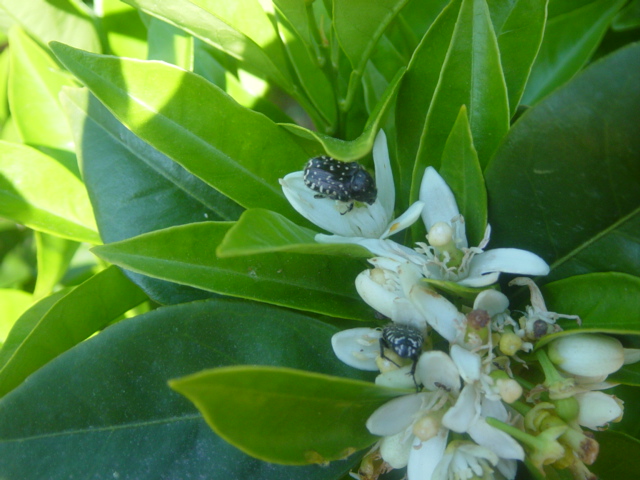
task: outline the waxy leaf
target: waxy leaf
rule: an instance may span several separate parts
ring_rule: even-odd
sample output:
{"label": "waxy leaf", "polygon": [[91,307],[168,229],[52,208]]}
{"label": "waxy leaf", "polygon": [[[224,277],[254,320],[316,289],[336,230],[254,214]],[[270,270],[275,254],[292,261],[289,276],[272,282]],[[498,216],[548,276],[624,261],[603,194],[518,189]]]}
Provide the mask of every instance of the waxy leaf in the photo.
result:
{"label": "waxy leaf", "polygon": [[43,45],[47,45],[51,41],[57,41],[90,51],[97,52],[101,50],[100,41],[93,20],[84,4],[71,0],[31,0],[27,2],[20,0],[3,0],[0,4],[0,11],[6,18],[20,26]]}
{"label": "waxy leaf", "polygon": [[216,251],[220,258],[283,251],[321,255],[348,255],[366,258],[372,255],[366,248],[351,244],[328,244],[316,243],[315,238],[316,232],[297,225],[281,215],[262,209],[251,209],[244,212],[238,221],[231,227]]}
{"label": "waxy leaf", "polygon": [[139,11],[119,0],[102,0],[100,4],[101,10],[100,24],[107,38],[108,50],[110,54],[131,58],[138,58],[143,59],[147,58],[148,47],[146,42],[147,38],[147,29],[141,18]]}
{"label": "waxy leaf", "polygon": [[0,395],[4,395],[22,382],[26,377],[51,360],[105,327],[124,313],[144,301],[147,297],[122,274],[118,268],[111,266],[74,288],[64,291],[64,295],[54,294],[54,304],[47,298],[40,302],[47,306],[38,305],[24,313],[10,333],[0,352]]}
{"label": "waxy leaf", "polygon": [[[71,132],[58,98],[62,86],[74,86],[73,81],[61,72],[59,66],[48,53],[18,27],[12,28],[9,35],[11,59],[11,65],[9,83],[9,98],[13,119],[23,141],[28,144],[55,149],[72,150],[73,148]],[[72,172],[77,173],[77,166],[74,159],[73,164],[67,166]]]}
{"label": "waxy leaf", "polygon": [[91,54],[56,43],[51,46],[60,59],[123,124],[143,140],[225,195],[245,207],[263,207],[286,214],[292,214],[293,210],[284,197],[278,183],[279,179],[305,162],[307,156],[288,135],[266,117],[241,107],[225,93],[199,76],[160,62],[132,60]]}
{"label": "waxy leaf", "polygon": [[600,447],[598,458],[594,464],[589,466],[589,469],[600,478],[613,478],[621,480],[635,480],[636,474],[640,469],[640,457],[637,452],[640,450],[640,440],[619,432],[609,431],[596,432],[595,437]]}
{"label": "waxy leaf", "polygon": [[35,231],[35,235],[37,254],[37,265],[38,269],[35,288],[33,294],[35,298],[39,299],[53,292],[53,289],[64,275],[72,259],[80,244],[63,238]]}
{"label": "waxy leaf", "polygon": [[487,196],[482,173],[473,141],[467,115],[467,109],[463,106],[448,138],[443,153],[440,174],[454,193],[459,210],[464,217],[467,237],[470,245],[474,246],[479,244],[483,238],[487,223]]}
{"label": "waxy leaf", "polygon": [[352,161],[363,157],[369,153],[372,148],[381,123],[385,115],[392,104],[404,73],[404,68],[398,72],[394,78],[389,84],[371,113],[363,131],[361,135],[353,140],[347,141],[336,138],[292,124],[281,124],[291,132],[305,139],[318,142],[326,154],[333,158],[345,161]]}
{"label": "waxy leaf", "polygon": [[337,317],[360,320],[371,320],[373,312],[360,299],[355,289],[353,280],[364,267],[364,262],[346,258],[322,256],[311,258],[307,255],[284,253],[274,253],[228,258],[217,258],[216,249],[232,226],[232,222],[204,222],[165,229],[123,241],[109,244],[92,251],[102,258],[129,270],[165,280],[214,292]]}
{"label": "waxy leaf", "polygon": [[377,438],[368,432],[365,426],[366,420],[376,409],[389,400],[407,392],[380,387],[374,384],[285,368],[239,366],[208,370],[170,382],[170,386],[194,402],[214,431],[227,441],[249,454],[266,461],[291,465],[302,465],[342,459],[372,444]]}
{"label": "waxy leaf", "polygon": [[274,26],[257,0],[239,0],[232,2],[225,0],[173,0],[169,2],[158,2],[154,0],[127,0],[128,3],[158,18],[176,26],[234,57],[244,62],[243,66],[250,69],[255,73],[268,77],[288,92],[293,92],[293,85],[288,70],[284,53]]}
{"label": "waxy leaf", "polygon": [[49,233],[73,240],[82,241],[96,244],[100,242],[88,197],[84,186],[78,178],[54,159],[30,147],[6,142],[0,142],[0,215],[37,230]]}
{"label": "waxy leaf", "polygon": [[0,305],[2,305],[2,316],[0,319],[0,348],[5,340],[9,331],[13,326],[15,322],[29,307],[33,302],[33,295],[21,290],[5,288],[0,288]]}
{"label": "waxy leaf", "polygon": [[635,275],[640,271],[640,224],[638,220],[640,197],[637,180],[640,176],[640,137],[636,129],[640,121],[640,91],[633,79],[634,73],[640,70],[640,45],[631,45],[595,63],[568,84],[525,113],[511,129],[485,176],[489,198],[489,219],[493,229],[491,247],[521,247],[542,256],[552,268],[550,280],[583,273],[615,270]]}
{"label": "waxy leaf", "polygon": [[597,47],[618,10],[625,4],[626,0],[596,0],[589,3],[578,2],[578,8],[561,11],[558,15],[554,15],[551,11],[547,22],[542,43],[523,96],[522,103],[530,105],[535,104],[546,95],[573,77],[587,62]]}
{"label": "waxy leaf", "polygon": [[575,276],[547,284],[542,289],[543,296],[548,310],[562,314],[579,315],[582,322],[581,327],[575,320],[565,319],[559,321],[565,332],[544,337],[535,346],[539,347],[557,336],[575,332],[579,327],[581,331],[593,331],[620,334],[640,334],[640,277],[619,273],[591,273],[593,274]]}
{"label": "waxy leaf", "polygon": [[335,462],[328,466],[282,467],[250,458],[215,435],[192,404],[167,386],[167,381],[208,368],[238,364],[285,366],[340,376],[371,377],[342,364],[332,353],[329,341],[337,329],[312,318],[283,309],[227,299],[201,302],[161,308],[138,317],[121,321],[55,359],[31,376],[27,381],[0,401],[0,476],[9,479],[79,478],[112,478],[115,471],[121,479],[174,479],[201,478],[211,480],[249,479],[272,480],[324,480],[342,478],[358,459]]}
{"label": "waxy leaf", "polygon": [[[63,101],[76,138],[76,145],[84,179],[92,202],[101,236],[105,242],[113,242],[174,225],[213,219],[226,219],[237,218],[242,208],[211,188],[182,167],[141,140],[123,125],[94,97],[87,90],[69,89],[63,94]],[[127,272],[131,279],[141,287],[151,298],[160,303],[176,303],[211,297],[207,292]]]}

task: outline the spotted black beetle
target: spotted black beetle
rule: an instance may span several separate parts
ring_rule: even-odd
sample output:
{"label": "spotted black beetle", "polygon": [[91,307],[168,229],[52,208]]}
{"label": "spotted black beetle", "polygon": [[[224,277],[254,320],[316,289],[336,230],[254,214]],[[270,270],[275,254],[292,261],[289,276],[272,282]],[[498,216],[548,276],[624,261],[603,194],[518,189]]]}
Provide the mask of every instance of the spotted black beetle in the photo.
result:
{"label": "spotted black beetle", "polygon": [[317,192],[316,198],[322,198],[326,197],[344,202],[351,202],[349,212],[353,207],[353,202],[358,201],[370,204],[375,202],[377,195],[377,190],[374,179],[361,165],[355,162],[342,162],[327,156],[319,156],[309,160],[304,169],[303,179],[306,186]]}
{"label": "spotted black beetle", "polygon": [[396,353],[399,357],[411,359],[413,363],[410,373],[412,375],[417,391],[419,387],[415,377],[415,372],[419,358],[422,352],[424,338],[420,330],[413,326],[409,325],[392,323],[384,327],[379,341],[380,345],[380,357],[388,360],[398,367],[400,366],[384,355],[384,349],[386,348]]}

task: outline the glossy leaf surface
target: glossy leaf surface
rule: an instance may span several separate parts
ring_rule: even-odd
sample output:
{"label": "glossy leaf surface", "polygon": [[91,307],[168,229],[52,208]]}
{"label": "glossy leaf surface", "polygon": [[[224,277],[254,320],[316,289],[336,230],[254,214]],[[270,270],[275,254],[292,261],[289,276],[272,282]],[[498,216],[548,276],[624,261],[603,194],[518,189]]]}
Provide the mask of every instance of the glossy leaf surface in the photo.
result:
{"label": "glossy leaf surface", "polygon": [[378,387],[373,384],[297,370],[268,367],[237,366],[205,371],[170,382],[171,387],[189,398],[200,410],[207,421],[218,434],[239,448],[257,458],[283,464],[300,465],[338,460],[372,444],[377,438],[369,433],[365,426],[366,420],[376,409],[387,401],[406,392]]}
{"label": "glossy leaf surface", "polygon": [[79,478],[112,476],[115,470],[121,478],[140,479],[204,478],[215,480],[258,478],[262,480],[338,479],[352,466],[352,462],[336,462],[327,467],[280,467],[250,458],[215,435],[190,402],[168,387],[167,380],[209,368],[234,364],[277,365],[342,376],[360,374],[337,360],[327,347],[336,329],[313,319],[287,310],[231,300],[214,300],[164,308],[118,323],[59,357],[32,376],[29,381],[0,401],[0,455],[4,460],[0,466],[0,474],[7,478],[56,478],[73,475]]}
{"label": "glossy leaf surface", "polygon": [[364,267],[364,262],[347,258],[319,256],[310,259],[307,255],[284,253],[274,253],[228,258],[217,258],[216,249],[233,224],[229,222],[205,222],[170,228],[123,241],[109,244],[93,250],[97,255],[106,260],[129,270],[162,279],[218,293],[344,318],[363,320],[371,320],[373,312],[361,302],[354,286],[353,279]]}

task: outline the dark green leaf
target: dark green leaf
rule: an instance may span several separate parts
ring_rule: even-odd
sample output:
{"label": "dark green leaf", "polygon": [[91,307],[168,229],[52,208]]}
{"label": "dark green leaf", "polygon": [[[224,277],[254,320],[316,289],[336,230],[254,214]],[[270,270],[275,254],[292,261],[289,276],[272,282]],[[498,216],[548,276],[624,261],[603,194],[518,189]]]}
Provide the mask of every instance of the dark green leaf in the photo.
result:
{"label": "dark green leaf", "polygon": [[238,221],[230,229],[216,251],[220,258],[283,251],[321,255],[348,255],[365,258],[371,256],[370,252],[363,247],[351,244],[324,244],[316,243],[315,238],[316,232],[299,226],[279,214],[262,209],[251,209],[244,212]]}
{"label": "dark green leaf", "polygon": [[263,207],[286,214],[293,213],[278,184],[277,180],[306,162],[306,155],[288,135],[266,117],[241,107],[222,91],[199,76],[160,62],[146,62],[91,54],[56,43],[51,46],[62,61],[123,124],[143,140],[219,191],[245,207]]}
{"label": "dark green leaf", "polygon": [[640,69],[640,45],[632,45],[595,63],[573,81],[526,112],[512,128],[492,163],[486,171],[486,179],[489,196],[489,220],[493,228],[492,247],[517,247],[535,252],[552,265],[552,278],[560,278],[581,273],[616,270],[636,275],[640,272],[639,248],[640,230],[638,215],[640,204],[640,191],[637,180],[640,176],[640,137],[636,128],[640,121],[640,90],[633,79],[634,73]]}
{"label": "dark green leaf", "polygon": [[443,152],[440,173],[454,193],[459,210],[464,217],[467,237],[470,245],[474,246],[479,244],[483,238],[487,223],[487,196],[482,172],[474,145],[467,115],[467,109],[463,105],[447,140]]}
{"label": "dark green leaf", "polygon": [[[83,174],[95,212],[101,235],[106,243],[113,242],[174,225],[212,219],[224,219],[237,218],[242,209],[167,157],[143,142],[112,116],[104,106],[85,90],[66,90],[63,100],[76,138],[76,144]],[[175,303],[209,297],[208,293],[142,276],[128,273],[134,281],[144,289],[150,297],[161,303]]]}
{"label": "dark green leaf", "polygon": [[132,271],[218,293],[245,298],[338,317],[361,320],[371,320],[373,312],[361,301],[355,289],[354,280],[365,264],[347,258],[284,253],[273,253],[230,258],[218,258],[215,250],[234,223],[228,222],[205,222],[171,228],[139,236],[131,239],[102,246],[94,251],[101,258]]}
{"label": "dark green leaf", "polygon": [[529,105],[535,104],[545,96],[570,79],[583,67],[596,49],[615,15],[626,0],[596,0],[589,3],[580,2],[577,6],[567,3],[568,8],[561,13],[554,16],[550,13],[546,26],[542,43],[523,96],[522,102]]}
{"label": "dark green leaf", "polygon": [[211,480],[251,479],[270,480],[318,480],[339,479],[354,462],[335,462],[326,467],[281,467],[251,459],[213,434],[192,404],[167,386],[168,380],[208,368],[233,364],[278,365],[341,376],[367,377],[337,361],[331,350],[330,339],[337,329],[300,314],[273,307],[229,300],[214,300],[164,308],[118,323],[59,357],[31,376],[30,380],[0,401],[0,476],[7,479],[78,478],[112,478],[115,471],[121,479],[142,480],[201,478]]}
{"label": "dark green leaf", "polygon": [[621,10],[615,18],[612,24],[613,29],[618,30],[623,30],[634,29],[640,27],[640,0],[632,0]]}
{"label": "dark green leaf", "polygon": [[[614,383],[619,383],[625,385],[631,385],[636,387],[640,387],[640,361],[632,364],[623,366],[621,369],[612,374],[607,377],[607,381]],[[640,423],[637,423],[638,427],[640,427]]]}
{"label": "dark green leaf", "polygon": [[[622,334],[640,334],[640,278],[625,274],[617,273],[595,273],[586,275],[575,276],[548,284],[543,287],[542,291],[548,310],[562,314],[579,315],[582,321],[581,328],[575,320],[559,320],[565,332],[560,334],[575,332],[579,327],[581,331],[595,331]],[[558,335],[551,335],[538,342],[537,346],[544,344]]]}
{"label": "dark green leaf", "polygon": [[618,480],[635,480],[640,469],[640,455],[637,454],[640,450],[640,441],[627,435],[621,433],[610,431],[605,432],[596,432],[595,437],[600,446],[600,450],[597,461],[589,468],[600,478],[610,478]]}
{"label": "dark green leaf", "polygon": [[22,315],[9,334],[6,341],[0,350],[0,395],[4,395],[23,382],[25,378],[51,360],[105,327],[119,316],[145,300],[146,296],[136,287],[116,268],[112,266],[62,295],[54,293],[53,302],[47,297]]}
{"label": "dark green leaf", "polygon": [[252,456],[267,461],[290,465],[302,465],[342,459],[372,444],[376,439],[365,427],[366,420],[377,408],[390,399],[407,392],[379,387],[373,384],[297,370],[271,367],[252,367],[240,366],[208,370],[170,382],[170,386],[194,402],[214,431],[231,443]]}

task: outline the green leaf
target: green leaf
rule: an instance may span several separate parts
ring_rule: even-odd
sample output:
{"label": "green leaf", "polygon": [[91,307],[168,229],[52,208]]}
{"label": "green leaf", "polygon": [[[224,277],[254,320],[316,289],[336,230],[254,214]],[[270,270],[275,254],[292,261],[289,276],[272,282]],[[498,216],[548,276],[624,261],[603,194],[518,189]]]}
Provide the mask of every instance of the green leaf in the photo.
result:
{"label": "green leaf", "polygon": [[351,141],[347,141],[331,137],[320,132],[313,131],[297,125],[291,124],[282,124],[286,129],[302,138],[318,142],[326,154],[334,158],[345,161],[352,161],[363,157],[368,154],[371,150],[381,122],[385,114],[392,104],[404,73],[404,68],[396,74],[395,78],[391,81],[374,109],[371,113],[363,131],[359,137]]}
{"label": "green leaf", "polygon": [[558,336],[582,331],[601,332],[620,334],[640,334],[640,278],[622,273],[592,273],[592,274],[576,276],[550,283],[542,287],[542,291],[548,310],[562,314],[579,315],[582,321],[581,327],[574,319],[564,319],[559,321],[565,332],[547,336],[536,344],[538,348]]}
{"label": "green leaf", "polygon": [[[19,28],[13,27],[9,34],[11,61],[9,84],[9,98],[13,119],[22,139],[26,144],[65,150],[72,150],[72,135],[58,99],[59,92],[64,85],[72,86],[73,82],[60,69],[58,65],[48,53]],[[68,166],[72,172],[77,173],[77,165]]]}
{"label": "green leaf", "polygon": [[193,70],[194,56],[194,38],[179,28],[155,18],[150,18],[148,29],[148,59],[163,61],[178,66],[185,70]]}
{"label": "green leaf", "polygon": [[[640,362],[638,362],[629,365],[625,365],[617,371],[607,377],[607,382],[618,383],[625,385],[629,385],[637,387],[640,387]],[[640,426],[640,422],[635,424]]]}
{"label": "green leaf", "polygon": [[[56,43],[51,46],[61,60],[123,124],[143,140],[225,195],[245,207],[263,207],[286,214],[293,214],[293,210],[285,199],[277,180],[306,162],[306,155],[288,135],[266,117],[243,108],[222,91],[199,76],[164,63],[133,60],[91,54]],[[158,79],[151,84],[149,78]]]}
{"label": "green leaf", "polygon": [[454,193],[460,213],[464,216],[467,236],[470,245],[478,245],[483,239],[487,223],[487,196],[482,172],[474,145],[467,115],[467,109],[463,105],[447,140],[443,151],[441,167],[439,172]]}
{"label": "green leaf", "polygon": [[130,6],[123,3],[119,0],[101,0],[101,9],[100,24],[105,35],[108,46],[109,53],[119,56],[143,59],[147,58],[147,29],[141,18],[139,11]]}
{"label": "green leaf", "polygon": [[378,0],[374,2],[366,0],[333,0],[333,26],[338,41],[345,54],[350,60],[353,70],[349,82],[347,97],[344,101],[343,109],[348,109],[351,104],[356,89],[360,83],[360,79],[365,70],[365,66],[382,34],[398,13],[407,2],[407,0]]}
{"label": "green leaf", "polygon": [[135,287],[116,267],[111,266],[73,289],[55,294],[52,301],[48,296],[21,316],[11,331],[0,351],[0,395],[4,395],[19,385],[25,378],[51,360],[105,327],[119,316],[145,300],[146,296]]}
{"label": "green leaf", "polygon": [[597,47],[608,28],[613,18],[627,0],[595,0],[588,3],[580,2],[576,8],[568,8],[555,16],[550,13],[547,23],[542,43],[523,96],[522,103],[530,105],[535,104],[545,96],[570,79],[585,65]]}
{"label": "green leaf", "polygon": [[27,146],[0,141],[0,215],[37,230],[71,239],[95,244],[100,243],[87,193],[82,182],[54,159]]}
{"label": "green leaf", "polygon": [[640,272],[639,237],[640,190],[636,187],[640,174],[640,139],[636,127],[640,122],[640,91],[632,80],[634,73],[640,69],[640,45],[632,45],[598,61],[565,86],[525,113],[511,129],[485,176],[489,197],[489,217],[493,230],[491,247],[517,247],[535,252],[552,265],[551,280],[589,272],[614,270],[636,275]]}
{"label": "green leaf", "polygon": [[12,24],[19,25],[43,45],[47,45],[51,41],[57,41],[90,51],[97,52],[101,50],[100,42],[93,21],[84,4],[70,0],[30,0],[26,2],[19,0],[3,0],[0,4],[0,10]]}
{"label": "green leaf", "polygon": [[290,94],[293,90],[293,86],[282,47],[273,24],[257,0],[241,0],[230,2],[223,0],[174,0],[170,2],[158,2],[154,0],[127,0],[126,2],[199,38],[209,44],[244,62],[243,66],[250,69],[255,73],[268,77]]}
{"label": "green leaf", "polygon": [[[113,242],[174,225],[194,222],[209,219],[235,219],[240,215],[241,208],[134,135],[111,115],[107,109],[86,90],[77,89],[64,91],[63,101],[76,138],[76,144],[83,174],[95,212],[101,235],[105,242]],[[176,303],[211,297],[210,293],[138,275],[128,274],[151,298],[160,303]]]}
{"label": "green leaf", "polygon": [[321,129],[327,133],[333,133],[337,125],[337,105],[333,87],[325,73],[320,67],[319,60],[313,51],[307,48],[298,34],[286,18],[281,14],[277,15],[280,33],[287,53],[298,78],[299,82],[317,113],[307,108],[308,113],[313,116],[317,128]]}
{"label": "green leaf", "polygon": [[533,65],[541,45],[545,26],[547,10],[547,0],[515,0],[517,1],[488,2],[492,20],[497,38],[500,52],[500,56],[509,98],[510,113],[513,116],[518,106]]}
{"label": "green leaf", "polygon": [[503,137],[509,129],[509,110],[506,87],[501,67],[498,46],[485,0],[463,0],[451,41],[429,109],[416,160],[413,175],[411,199],[417,199],[424,170],[429,164],[439,168],[445,143],[462,105],[466,105],[468,109],[469,121],[480,164],[484,167],[493,155]]}
{"label": "green leaf", "polygon": [[422,39],[412,57],[399,89],[395,114],[396,120],[398,143],[398,159],[400,166],[400,197],[409,199],[412,178],[417,155],[427,116],[446,56],[459,13],[461,0],[453,0],[441,12]]}
{"label": "green leaf", "polygon": [[168,379],[184,376],[203,369],[234,364],[278,365],[341,376],[370,377],[341,363],[331,352],[330,341],[337,328],[292,311],[228,299],[201,302],[162,308],[116,324],[57,358],[31,376],[29,380],[0,401],[0,476],[13,479],[42,478],[109,478],[117,471],[121,479],[200,478],[211,480],[249,479],[272,480],[324,480],[341,478],[357,460],[334,462],[330,466],[282,467],[250,458],[215,435],[192,404],[167,386]]}
{"label": "green leaf", "polygon": [[640,0],[632,0],[617,14],[612,23],[612,27],[614,30],[621,31],[628,30],[640,27]]}
{"label": "green leaf", "polygon": [[320,255],[345,255],[366,258],[372,255],[366,248],[351,244],[322,244],[315,241],[316,232],[297,225],[281,215],[264,209],[251,209],[244,212],[238,221],[231,227],[218,247],[216,253],[220,258],[276,252],[287,252],[304,253]]}
{"label": "green leaf", "polygon": [[208,423],[218,435],[252,456],[270,462],[292,465],[302,465],[342,459],[372,444],[376,439],[365,427],[366,420],[376,409],[387,401],[406,392],[379,387],[374,384],[285,368],[240,366],[208,370],[170,382],[170,386],[190,399],[203,414]]}
{"label": "green leaf", "polygon": [[39,232],[35,232],[38,271],[33,296],[38,299],[43,297],[52,293],[54,288],[64,275],[70,263],[80,244],[66,239],[46,234]]}
{"label": "green leaf", "polygon": [[640,451],[640,441],[627,435],[617,432],[608,431],[604,432],[596,432],[595,437],[600,446],[600,449],[597,461],[589,469],[600,478],[614,478],[617,480],[635,480],[640,469],[640,457],[637,452]]}
{"label": "green leaf", "polygon": [[2,315],[0,318],[0,347],[5,340],[9,331],[13,326],[15,322],[29,307],[33,302],[33,295],[24,291],[15,289],[0,288],[0,305],[2,305]]}
{"label": "green leaf", "polygon": [[363,268],[363,264],[347,258],[320,256],[311,258],[307,255],[284,253],[273,253],[244,257],[218,258],[215,250],[231,227],[233,222],[205,222],[175,227],[143,235],[127,240],[102,246],[93,250],[95,254],[106,260],[129,270],[162,279],[222,294],[245,298],[332,316],[360,320],[372,320],[372,311],[361,302],[354,285],[354,279]]}

